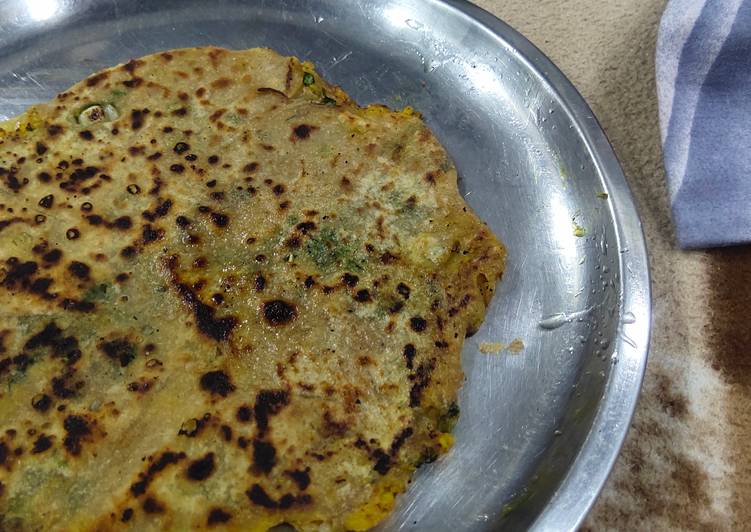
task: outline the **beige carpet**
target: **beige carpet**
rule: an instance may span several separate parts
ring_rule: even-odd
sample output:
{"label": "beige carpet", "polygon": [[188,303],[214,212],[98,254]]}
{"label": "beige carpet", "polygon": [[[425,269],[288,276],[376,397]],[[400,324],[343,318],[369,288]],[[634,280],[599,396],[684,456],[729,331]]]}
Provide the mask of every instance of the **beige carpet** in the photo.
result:
{"label": "beige carpet", "polygon": [[751,530],[751,358],[745,357],[751,347],[751,247],[699,252],[682,252],[676,248],[670,219],[660,150],[653,63],[657,29],[665,0],[477,0],[478,4],[515,27],[546,53],[576,85],[598,117],[619,156],[640,210],[651,256],[654,313],[652,347],[641,398],[626,445],[602,495],[583,528],[587,530]]}

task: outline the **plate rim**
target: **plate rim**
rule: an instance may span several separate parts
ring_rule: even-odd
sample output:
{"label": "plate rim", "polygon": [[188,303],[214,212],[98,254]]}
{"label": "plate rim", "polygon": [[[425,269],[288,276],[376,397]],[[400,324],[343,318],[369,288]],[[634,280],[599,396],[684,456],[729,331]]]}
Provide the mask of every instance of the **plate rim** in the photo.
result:
{"label": "plate rim", "polygon": [[559,485],[531,526],[530,530],[576,530],[583,522],[603,489],[623,446],[640,394],[648,357],[652,326],[651,281],[646,240],[634,197],[614,149],[589,105],[573,84],[547,56],[522,34],[493,14],[467,0],[432,0],[437,4],[468,18],[517,52],[520,60],[558,95],[560,104],[570,116],[594,162],[600,177],[611,193],[608,203],[615,226],[620,272],[620,316],[631,312],[634,321],[620,322],[619,330],[625,324],[638,326],[629,328],[629,337],[619,333],[614,349],[618,356],[609,373],[598,408],[587,436]]}

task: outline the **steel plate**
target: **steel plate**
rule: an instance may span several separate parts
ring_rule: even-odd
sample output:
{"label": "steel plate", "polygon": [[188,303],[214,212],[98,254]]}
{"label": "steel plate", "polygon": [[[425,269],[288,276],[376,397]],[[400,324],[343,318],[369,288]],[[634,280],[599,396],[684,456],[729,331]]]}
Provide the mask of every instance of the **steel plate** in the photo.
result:
{"label": "steel plate", "polygon": [[[302,0],[127,1],[123,0],[5,0],[0,3],[0,117],[12,117],[33,103],[48,99],[98,69],[161,49],[209,44],[235,48],[265,46],[315,62],[322,73],[362,103],[376,102],[417,108],[456,161],[461,177],[460,188],[469,203],[509,247],[508,269],[481,331],[467,342],[462,358],[467,379],[461,394],[462,415],[456,430],[456,445],[448,456],[421,470],[391,517],[382,526],[384,530],[483,530],[533,528],[539,530],[573,530],[581,522],[603,484],[621,446],[637,397],[646,360],[650,318],[648,265],[640,224],[624,176],[606,139],[588,107],[569,82],[537,49],[506,25],[475,6],[459,0],[402,0],[364,1]],[[480,342],[509,342],[519,337],[526,347],[519,353],[481,354]]]}

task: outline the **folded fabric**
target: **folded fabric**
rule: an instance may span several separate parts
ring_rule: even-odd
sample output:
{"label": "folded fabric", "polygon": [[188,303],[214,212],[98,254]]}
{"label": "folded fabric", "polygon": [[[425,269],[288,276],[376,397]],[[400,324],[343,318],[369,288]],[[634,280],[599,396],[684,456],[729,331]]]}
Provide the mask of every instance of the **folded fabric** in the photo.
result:
{"label": "folded fabric", "polygon": [[661,131],[668,187],[679,246],[687,248],[720,246],[751,242],[751,0],[671,0],[663,15],[659,31],[656,55],[656,73]]}

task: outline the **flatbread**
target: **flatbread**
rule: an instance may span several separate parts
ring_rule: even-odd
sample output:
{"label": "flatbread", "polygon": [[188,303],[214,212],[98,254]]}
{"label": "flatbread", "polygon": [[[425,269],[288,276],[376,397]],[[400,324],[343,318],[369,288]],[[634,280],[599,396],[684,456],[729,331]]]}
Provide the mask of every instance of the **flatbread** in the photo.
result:
{"label": "flatbread", "polygon": [[0,146],[0,530],[79,530],[220,528],[263,531],[285,521],[300,530],[365,530],[386,516],[417,466],[435,459],[450,447],[461,379],[460,352],[465,335],[477,330],[504,265],[504,248],[458,195],[455,167],[417,113],[408,108],[396,113],[382,106],[358,107],[343,91],[324,82],[311,65],[264,48],[241,51],[197,47],[154,54],[95,74],[2,127]]}

